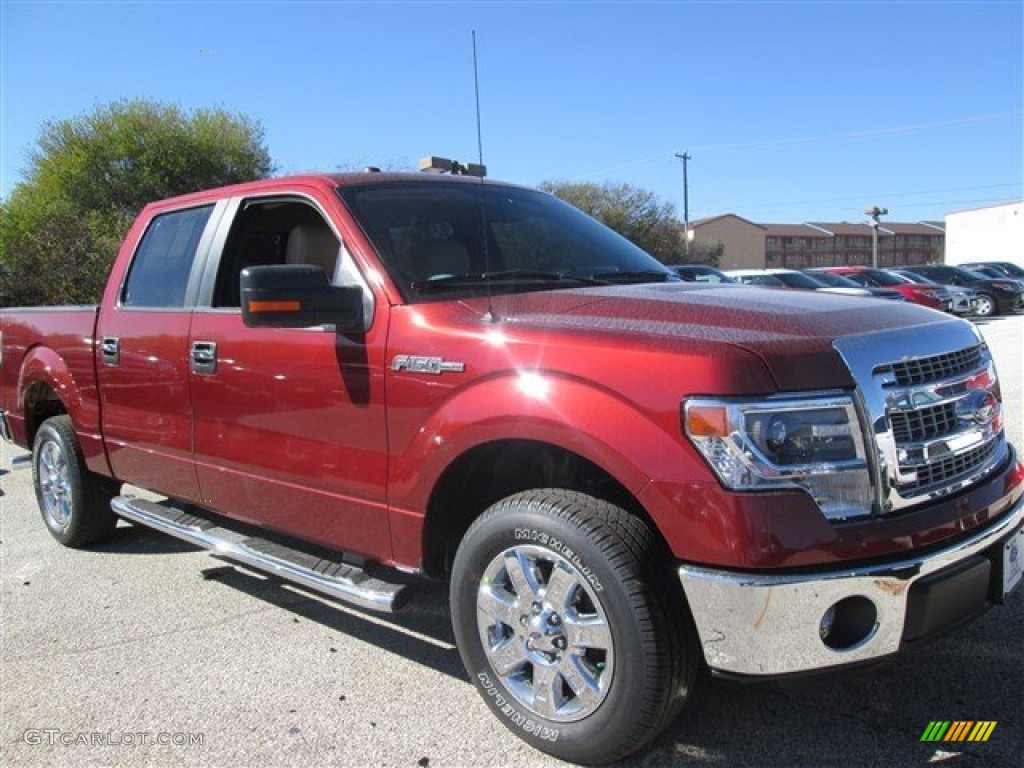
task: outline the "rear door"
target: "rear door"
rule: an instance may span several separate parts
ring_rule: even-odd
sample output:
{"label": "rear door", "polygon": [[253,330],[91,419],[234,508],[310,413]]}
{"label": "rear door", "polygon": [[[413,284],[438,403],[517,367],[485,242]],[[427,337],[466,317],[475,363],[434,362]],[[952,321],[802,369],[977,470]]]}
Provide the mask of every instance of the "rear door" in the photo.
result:
{"label": "rear door", "polygon": [[204,257],[224,203],[211,203],[157,213],[150,221],[138,244],[114,303],[105,302],[97,326],[97,370],[102,406],[102,428],[113,472],[120,479],[182,500],[195,501],[199,498],[192,449],[192,418],[189,388],[188,344],[191,319]]}

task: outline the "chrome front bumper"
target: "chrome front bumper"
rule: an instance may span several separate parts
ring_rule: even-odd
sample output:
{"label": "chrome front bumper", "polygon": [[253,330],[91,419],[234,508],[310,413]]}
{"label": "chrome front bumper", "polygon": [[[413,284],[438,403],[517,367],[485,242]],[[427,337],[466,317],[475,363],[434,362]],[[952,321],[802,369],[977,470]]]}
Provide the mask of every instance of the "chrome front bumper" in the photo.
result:
{"label": "chrome front bumper", "polygon": [[[741,676],[777,676],[814,671],[875,660],[898,652],[908,620],[908,596],[913,586],[935,573],[963,564],[997,545],[1024,524],[1024,498],[999,520],[977,534],[946,549],[894,563],[850,569],[791,575],[770,575],[732,572],[689,565],[679,567],[679,575],[696,625],[707,664],[713,670]],[[875,606],[873,625],[864,638],[843,649],[830,648],[819,634],[822,618],[830,608],[846,598],[866,606],[865,599]]]}

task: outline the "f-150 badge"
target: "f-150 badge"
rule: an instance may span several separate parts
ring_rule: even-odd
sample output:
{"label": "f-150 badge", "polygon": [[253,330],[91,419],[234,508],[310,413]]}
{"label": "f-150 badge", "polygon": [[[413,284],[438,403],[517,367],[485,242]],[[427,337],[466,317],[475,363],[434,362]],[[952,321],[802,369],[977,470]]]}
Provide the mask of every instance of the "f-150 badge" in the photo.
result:
{"label": "f-150 badge", "polygon": [[394,371],[406,370],[413,373],[423,373],[437,375],[446,372],[463,372],[465,368],[465,363],[446,361],[442,358],[406,355],[398,355],[393,358],[390,368]]}

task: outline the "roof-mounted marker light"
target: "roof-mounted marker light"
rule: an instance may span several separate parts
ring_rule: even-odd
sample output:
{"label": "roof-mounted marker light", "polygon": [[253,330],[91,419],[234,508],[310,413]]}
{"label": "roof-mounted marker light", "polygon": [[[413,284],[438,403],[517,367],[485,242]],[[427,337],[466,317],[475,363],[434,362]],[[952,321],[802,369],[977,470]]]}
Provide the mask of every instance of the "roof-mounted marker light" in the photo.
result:
{"label": "roof-mounted marker light", "polygon": [[419,170],[426,173],[437,174],[448,173],[452,175],[472,176],[482,178],[486,176],[486,166],[472,163],[466,164],[445,158],[434,156],[428,156],[421,159],[419,163]]}

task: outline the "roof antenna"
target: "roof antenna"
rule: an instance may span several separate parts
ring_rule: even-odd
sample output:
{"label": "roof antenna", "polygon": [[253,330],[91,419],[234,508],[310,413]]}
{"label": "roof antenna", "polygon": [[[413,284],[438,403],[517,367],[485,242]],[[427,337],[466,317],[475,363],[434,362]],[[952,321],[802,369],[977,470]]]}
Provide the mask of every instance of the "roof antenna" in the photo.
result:
{"label": "roof antenna", "polygon": [[[485,168],[483,159],[482,140],[482,129],[476,33],[475,28],[472,33],[473,62],[478,150],[478,163],[480,168]],[[481,232],[484,260],[484,269],[488,276],[491,271],[489,253],[489,240],[487,230],[484,191],[484,178],[481,174],[479,194]],[[486,286],[487,312],[483,319],[487,322],[494,322],[498,319],[494,311],[492,296],[492,289],[489,277],[484,280]]]}
{"label": "roof antenna", "polygon": [[482,145],[482,131],[479,82],[477,49],[476,38],[476,31],[472,29],[473,62],[474,70],[475,104],[476,104],[476,121],[478,144],[478,162],[481,167],[484,167]]}

